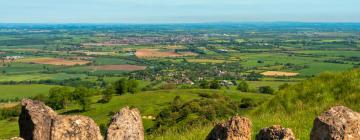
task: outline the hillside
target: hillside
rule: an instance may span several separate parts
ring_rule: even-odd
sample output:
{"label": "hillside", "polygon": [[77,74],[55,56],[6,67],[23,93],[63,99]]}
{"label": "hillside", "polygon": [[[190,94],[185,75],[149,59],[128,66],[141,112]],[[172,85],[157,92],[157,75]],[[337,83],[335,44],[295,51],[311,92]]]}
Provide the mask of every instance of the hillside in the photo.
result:
{"label": "hillside", "polygon": [[[358,69],[340,73],[324,73],[314,78],[302,82],[279,91],[276,94],[273,98],[249,113],[243,114],[251,119],[253,124],[253,134],[257,134],[261,128],[267,127],[275,124],[279,124],[285,127],[290,128],[294,131],[296,137],[300,139],[309,139],[309,135],[313,124],[314,118],[332,106],[339,105],[344,105],[356,111],[360,111],[360,69]],[[154,136],[154,139],[167,139],[180,140],[201,138],[205,138],[208,133],[213,127],[213,125],[206,125],[189,130],[183,133],[178,133],[174,131],[158,136]]]}

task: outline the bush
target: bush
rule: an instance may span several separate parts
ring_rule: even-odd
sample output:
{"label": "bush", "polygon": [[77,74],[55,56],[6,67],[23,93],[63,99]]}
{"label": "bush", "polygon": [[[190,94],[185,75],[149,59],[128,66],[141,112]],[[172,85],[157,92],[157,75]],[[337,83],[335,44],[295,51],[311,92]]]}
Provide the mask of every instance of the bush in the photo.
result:
{"label": "bush", "polygon": [[219,83],[220,82],[216,80],[212,80],[214,81],[211,81],[210,85],[210,89],[220,89],[221,87]]}
{"label": "bush", "polygon": [[260,87],[259,88],[259,92],[262,93],[269,94],[273,94],[274,93],[274,89],[269,86],[262,86]]}
{"label": "bush", "polygon": [[241,81],[237,86],[237,90],[239,90],[243,92],[248,92],[249,90],[249,86],[245,81]]}

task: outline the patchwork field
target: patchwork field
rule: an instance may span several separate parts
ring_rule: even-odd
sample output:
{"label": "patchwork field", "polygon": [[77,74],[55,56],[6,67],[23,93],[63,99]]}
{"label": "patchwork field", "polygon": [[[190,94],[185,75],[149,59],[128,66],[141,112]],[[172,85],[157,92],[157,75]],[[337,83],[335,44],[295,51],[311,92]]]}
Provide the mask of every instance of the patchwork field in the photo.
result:
{"label": "patchwork field", "polygon": [[113,71],[111,70],[118,71],[133,71],[142,70],[146,69],[146,66],[132,65],[103,65],[101,66],[91,66],[90,69],[94,70],[98,70]]}
{"label": "patchwork field", "polygon": [[68,60],[61,58],[31,58],[27,59],[24,59],[19,62],[31,63],[40,64],[57,65],[71,66],[78,65],[84,65],[89,63],[92,61],[82,60]]}
{"label": "patchwork field", "polygon": [[276,76],[274,77],[279,76],[286,76],[291,77],[292,76],[296,76],[300,73],[288,72],[274,71],[268,71],[261,73],[262,75],[267,76]]}

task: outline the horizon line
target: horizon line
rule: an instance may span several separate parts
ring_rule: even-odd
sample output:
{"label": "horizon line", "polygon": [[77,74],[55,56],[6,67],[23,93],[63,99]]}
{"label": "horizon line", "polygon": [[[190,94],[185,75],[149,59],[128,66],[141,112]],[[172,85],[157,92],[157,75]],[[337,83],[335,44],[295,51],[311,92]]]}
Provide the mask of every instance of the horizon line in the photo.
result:
{"label": "horizon line", "polygon": [[266,23],[305,23],[309,24],[313,23],[318,24],[360,24],[360,21],[242,21],[236,22],[228,21],[208,22],[1,22],[0,20],[0,24],[49,24],[47,25],[56,24],[101,24],[105,25],[106,24],[110,24],[114,25],[119,24],[137,25],[135,24],[142,25],[159,25],[164,24],[162,25],[177,24],[247,24]]}

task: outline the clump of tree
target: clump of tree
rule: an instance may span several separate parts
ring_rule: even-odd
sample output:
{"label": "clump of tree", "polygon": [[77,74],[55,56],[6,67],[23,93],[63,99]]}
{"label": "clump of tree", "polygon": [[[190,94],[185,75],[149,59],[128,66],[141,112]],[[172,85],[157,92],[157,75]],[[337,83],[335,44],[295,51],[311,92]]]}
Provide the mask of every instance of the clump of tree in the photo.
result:
{"label": "clump of tree", "polygon": [[85,111],[90,109],[91,103],[90,97],[94,95],[96,91],[92,91],[92,90],[85,87],[78,87],[73,90],[71,88],[67,87],[54,87],[49,90],[49,94],[48,98],[46,98],[39,96],[38,96],[34,98],[38,98],[41,100],[45,100],[46,104],[56,110],[62,109],[66,109],[68,105],[72,103],[74,104],[78,104],[82,107],[82,111]]}
{"label": "clump of tree", "polygon": [[251,81],[257,81],[264,76],[258,73],[252,72],[250,74],[246,75],[246,80]]}
{"label": "clump of tree", "polygon": [[139,84],[138,81],[132,79],[128,80],[128,79],[123,78],[115,82],[114,89],[115,87],[116,94],[122,95],[126,93],[131,93],[133,94],[139,91],[139,86],[138,88]]}
{"label": "clump of tree", "polygon": [[221,89],[221,86],[218,80],[213,80],[209,82],[206,80],[201,80],[199,84],[199,87],[203,89]]}

